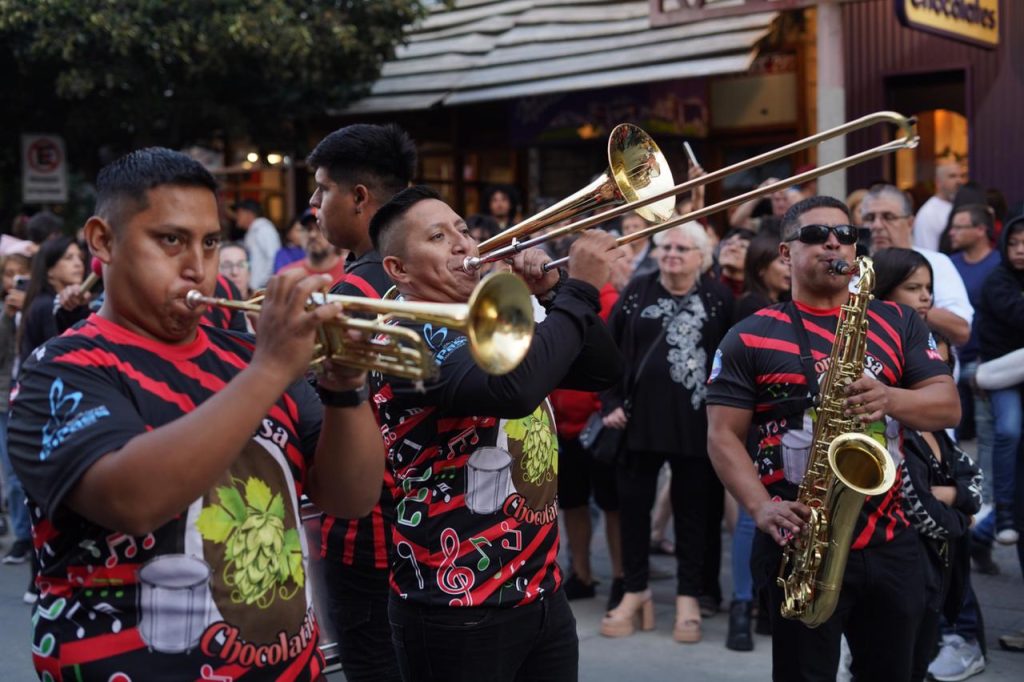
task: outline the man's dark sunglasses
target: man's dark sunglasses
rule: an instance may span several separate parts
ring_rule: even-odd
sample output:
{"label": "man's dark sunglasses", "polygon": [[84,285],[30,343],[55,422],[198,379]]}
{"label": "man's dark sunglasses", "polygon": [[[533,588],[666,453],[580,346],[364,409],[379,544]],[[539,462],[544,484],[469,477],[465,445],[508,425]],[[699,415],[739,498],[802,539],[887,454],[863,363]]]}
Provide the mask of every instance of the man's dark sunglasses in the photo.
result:
{"label": "man's dark sunglasses", "polygon": [[853,245],[857,243],[858,237],[858,227],[851,225],[839,225],[833,226],[818,224],[801,226],[798,231],[788,237],[785,241],[791,241],[798,240],[803,243],[813,245],[824,244],[828,239],[830,233],[834,233],[838,242],[843,245]]}

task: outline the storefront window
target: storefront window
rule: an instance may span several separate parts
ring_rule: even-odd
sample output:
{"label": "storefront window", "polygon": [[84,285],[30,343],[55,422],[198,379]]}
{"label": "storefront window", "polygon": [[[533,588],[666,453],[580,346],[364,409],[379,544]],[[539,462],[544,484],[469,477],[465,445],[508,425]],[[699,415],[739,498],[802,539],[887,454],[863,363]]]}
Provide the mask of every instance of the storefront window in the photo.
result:
{"label": "storefront window", "polygon": [[938,162],[954,159],[960,162],[966,168],[968,153],[968,121],[964,116],[954,111],[943,109],[937,109],[916,113],[918,121],[917,127],[921,140],[919,146],[912,150],[900,150],[896,155],[896,184],[901,188],[907,190],[921,189],[927,197],[933,190],[935,169]]}

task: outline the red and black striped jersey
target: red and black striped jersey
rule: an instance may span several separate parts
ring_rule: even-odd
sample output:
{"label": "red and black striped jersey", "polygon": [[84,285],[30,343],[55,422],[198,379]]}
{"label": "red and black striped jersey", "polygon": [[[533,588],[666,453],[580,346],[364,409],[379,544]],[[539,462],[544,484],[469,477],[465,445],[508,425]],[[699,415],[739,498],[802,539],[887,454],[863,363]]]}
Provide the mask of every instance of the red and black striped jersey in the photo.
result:
{"label": "red and black striped jersey", "polygon": [[[340,564],[347,573],[346,585],[352,589],[361,584],[366,591],[387,590],[391,524],[394,518],[392,498],[387,491],[394,480],[386,470],[380,498],[370,514],[359,519],[345,519],[324,515],[321,527],[321,556],[333,564]],[[351,260],[346,264],[344,277],[331,291],[335,294],[381,299],[392,285],[381,263],[381,256],[374,250],[357,259]]]}
{"label": "red and black striped jersey", "polygon": [[[799,303],[765,307],[733,326],[717,350],[709,380],[707,404],[751,409],[758,432],[752,456],[763,484],[773,495],[794,500],[811,451],[816,411],[809,405],[806,375],[800,359],[799,338],[790,314],[797,309],[808,336],[819,385],[825,378],[835,337],[839,309],[819,310]],[[949,369],[935,350],[934,342],[924,322],[908,307],[873,300],[868,307],[867,353],[864,362],[864,373],[890,386],[907,388],[934,376],[949,374]],[[887,494],[867,498],[854,537],[854,549],[889,541],[909,524],[901,509],[899,479]],[[886,446],[897,465],[902,461],[902,424],[889,418],[868,425],[868,433]]]}
{"label": "red and black striped jersey", "polygon": [[[247,327],[243,311],[209,305],[203,314],[203,322],[221,329],[230,329],[246,333]],[[241,295],[237,287],[223,275],[218,275],[215,288],[214,297],[232,300],[241,300]]]}
{"label": "red and black striped jersey", "polygon": [[92,463],[140,435],[183,417],[222,388],[250,362],[254,347],[250,336],[200,324],[194,342],[171,346],[142,337],[95,314],[33,352],[14,390],[9,429],[10,454],[28,497],[35,546],[40,560],[38,617],[34,620],[33,659],[40,676],[56,680],[95,679],[177,680],[192,679],[319,679],[323,664],[305,567],[308,554],[297,504],[319,436],[322,410],[314,390],[304,381],[295,382],[273,405],[245,447],[213,487],[169,522],[145,536],[134,537],[105,528],[73,512],[63,501]]}

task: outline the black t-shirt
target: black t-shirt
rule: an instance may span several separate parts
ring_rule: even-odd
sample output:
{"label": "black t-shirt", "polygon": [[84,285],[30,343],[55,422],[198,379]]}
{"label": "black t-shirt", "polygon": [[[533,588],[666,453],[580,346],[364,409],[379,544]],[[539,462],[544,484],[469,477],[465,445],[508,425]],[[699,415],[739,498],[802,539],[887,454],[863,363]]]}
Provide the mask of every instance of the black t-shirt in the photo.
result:
{"label": "black t-shirt", "polygon": [[145,536],[133,537],[94,524],[64,506],[65,498],[92,463],[138,436],[182,417],[219,390],[249,363],[253,350],[251,337],[201,324],[194,343],[171,347],[139,336],[95,314],[34,352],[13,392],[8,435],[11,459],[27,494],[40,563],[38,617],[34,619],[33,656],[38,673],[57,679],[104,679],[171,680],[249,677],[256,679],[317,679],[324,663],[317,647],[318,629],[305,570],[307,550],[296,503],[319,436],[322,409],[311,386],[297,381],[273,406],[237,459],[208,492],[181,511],[178,517]]}
{"label": "black t-shirt", "polygon": [[[819,384],[825,379],[838,321],[838,308],[830,310],[815,309],[795,302],[766,307],[738,323],[727,335],[715,355],[707,396],[708,405],[724,405],[752,410],[759,432],[755,451],[751,453],[762,482],[771,494],[794,500],[809,457],[816,411],[807,407],[807,384],[800,358],[799,341],[790,314],[797,307],[808,336]],[[865,373],[890,386],[905,388],[935,376],[949,374],[949,368],[939,355],[926,326],[908,307],[873,300],[868,307],[868,328]],[[853,549],[888,541],[909,524],[901,508],[901,483],[898,468],[896,482],[887,494],[867,498],[854,536]],[[902,461],[902,425],[888,417],[868,425],[867,433],[886,446],[897,465]]]}
{"label": "black t-shirt", "polygon": [[538,325],[528,355],[518,367],[504,376],[489,376],[473,362],[467,337],[458,331],[435,325],[411,325],[425,340],[439,368],[439,379],[423,383],[372,374],[373,400],[384,437],[397,512],[393,529],[392,589],[399,597],[420,605],[464,607],[479,606],[512,607],[534,601],[559,587],[562,578],[557,562],[557,441],[553,413],[545,396],[558,386],[599,391],[618,378],[622,368],[614,343],[599,316],[598,290],[570,279],[561,289],[545,320]]}
{"label": "black t-shirt", "polygon": [[[393,481],[390,472],[386,470],[380,498],[370,514],[358,519],[344,519],[326,515],[322,518],[321,541],[321,556],[330,562],[340,564],[345,572],[344,584],[347,589],[370,593],[386,593],[391,528],[394,518],[393,502],[389,490]],[[333,294],[380,299],[393,286],[381,263],[381,256],[375,251],[370,251],[359,258],[350,260],[345,267],[345,276],[331,289]]]}
{"label": "black t-shirt", "polygon": [[[627,450],[637,452],[653,452],[686,456],[707,456],[706,384],[715,350],[731,324],[733,303],[731,295],[724,286],[708,278],[700,278],[696,287],[688,294],[677,296],[665,289],[656,271],[632,280],[623,291],[609,319],[609,326],[629,365],[627,377],[619,388],[610,392],[609,397],[621,403],[628,395],[630,402],[626,439]],[[637,376],[638,366],[646,355],[647,359]]]}

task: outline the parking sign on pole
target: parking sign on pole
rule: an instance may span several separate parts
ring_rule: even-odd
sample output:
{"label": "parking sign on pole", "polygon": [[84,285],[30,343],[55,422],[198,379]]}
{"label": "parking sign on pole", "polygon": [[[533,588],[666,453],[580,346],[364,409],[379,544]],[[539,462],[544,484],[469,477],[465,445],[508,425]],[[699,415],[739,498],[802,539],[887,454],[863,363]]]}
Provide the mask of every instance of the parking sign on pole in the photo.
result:
{"label": "parking sign on pole", "polygon": [[41,134],[27,134],[21,136],[22,158],[23,201],[27,203],[40,204],[66,203],[68,198],[67,163],[63,138],[57,135]]}

